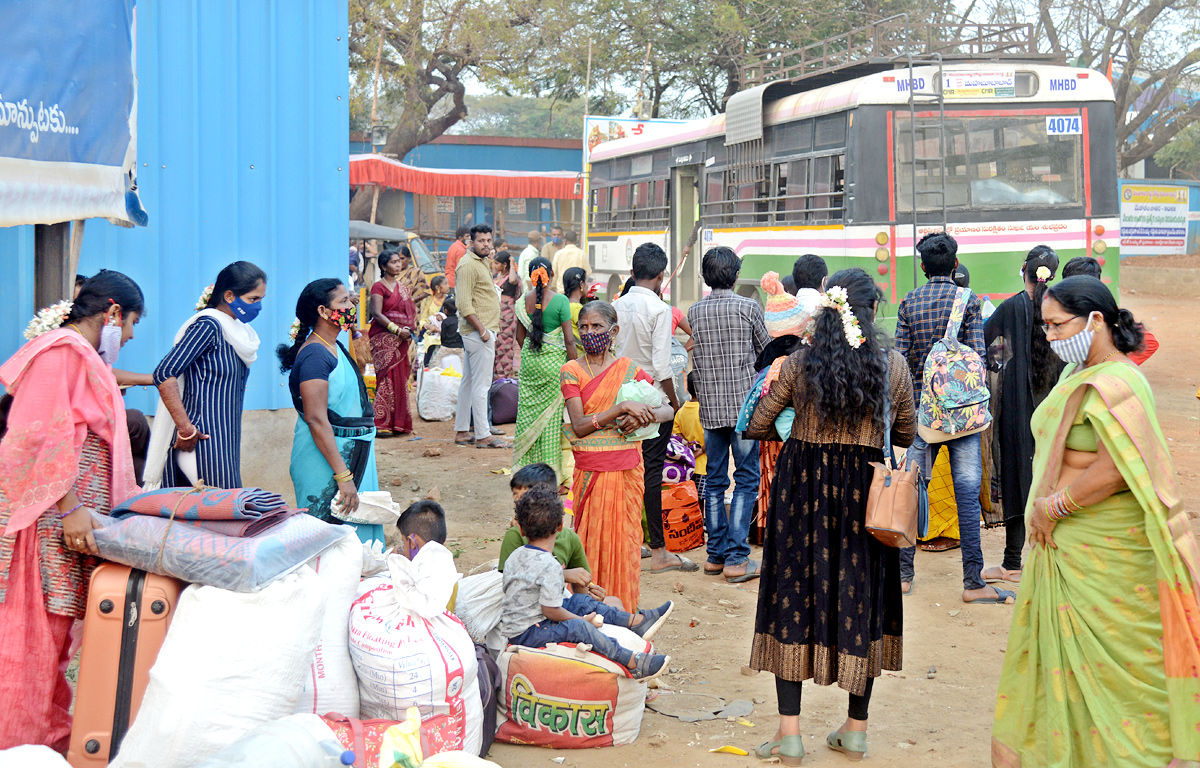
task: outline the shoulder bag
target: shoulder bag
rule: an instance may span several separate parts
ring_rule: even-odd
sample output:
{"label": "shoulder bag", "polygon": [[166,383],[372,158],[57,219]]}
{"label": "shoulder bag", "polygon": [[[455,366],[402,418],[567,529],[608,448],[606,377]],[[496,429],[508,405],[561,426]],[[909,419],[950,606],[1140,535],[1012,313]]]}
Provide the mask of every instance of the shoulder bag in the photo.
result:
{"label": "shoulder bag", "polygon": [[888,546],[902,548],[915,546],[919,537],[928,534],[929,510],[927,490],[916,461],[902,460],[899,466],[893,466],[894,458],[891,440],[891,387],[888,355],[885,350],[885,412],[884,463],[871,462],[874,474],[867,498],[866,525],[869,532],[882,543]]}

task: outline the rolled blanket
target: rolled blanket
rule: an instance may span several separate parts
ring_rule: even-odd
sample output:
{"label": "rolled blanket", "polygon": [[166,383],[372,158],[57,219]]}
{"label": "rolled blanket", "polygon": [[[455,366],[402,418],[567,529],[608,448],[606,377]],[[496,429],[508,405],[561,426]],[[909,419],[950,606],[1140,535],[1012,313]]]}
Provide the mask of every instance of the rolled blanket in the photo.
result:
{"label": "rolled blanket", "polygon": [[244,520],[184,520],[183,523],[216,533],[237,538],[254,537],[268,531],[283,522],[291,516],[299,513],[304,510],[286,508],[277,512],[270,513],[256,519]]}
{"label": "rolled blanket", "polygon": [[287,510],[287,505],[282,496],[259,488],[207,489],[198,492],[191,488],[163,488],[138,495],[127,499],[112,510],[111,516],[118,519],[134,514],[182,520],[253,520],[278,514]]}

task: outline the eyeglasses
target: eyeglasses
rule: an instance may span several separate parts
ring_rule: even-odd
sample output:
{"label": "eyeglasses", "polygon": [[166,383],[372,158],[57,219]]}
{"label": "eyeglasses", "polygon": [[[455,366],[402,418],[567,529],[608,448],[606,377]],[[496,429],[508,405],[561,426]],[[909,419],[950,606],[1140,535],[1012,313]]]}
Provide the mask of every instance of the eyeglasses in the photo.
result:
{"label": "eyeglasses", "polygon": [[1047,334],[1052,330],[1058,332],[1060,328],[1070,323],[1075,319],[1080,319],[1084,316],[1074,316],[1066,321],[1060,322],[1062,323],[1047,322],[1040,324],[1040,328]]}

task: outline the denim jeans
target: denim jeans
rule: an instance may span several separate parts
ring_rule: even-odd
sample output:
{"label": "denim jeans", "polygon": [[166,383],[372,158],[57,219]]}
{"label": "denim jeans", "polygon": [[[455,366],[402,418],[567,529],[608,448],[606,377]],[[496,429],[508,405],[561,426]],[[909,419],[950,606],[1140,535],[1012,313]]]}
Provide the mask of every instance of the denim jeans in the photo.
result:
{"label": "denim jeans", "polygon": [[[707,562],[712,565],[738,566],[746,562],[750,554],[748,535],[757,500],[760,479],[759,442],[747,439],[731,427],[704,430],[707,461],[704,502],[705,522],[708,537]],[[730,485],[728,466],[731,452],[734,465],[734,492],[728,511],[725,504],[725,494]]]}
{"label": "denim jeans", "polygon": [[[546,619],[530,627],[521,634],[510,639],[511,644],[534,648],[540,648],[552,643],[586,643],[592,645],[595,652],[613,661],[628,666],[634,654],[600,631],[589,622],[580,618],[561,622]],[[563,601],[562,607],[578,616],[583,616],[593,612],[602,616],[607,624],[624,627],[630,626],[630,614],[599,602],[586,595],[575,594]]]}
{"label": "denim jeans", "polygon": [[[986,585],[981,576],[984,563],[981,547],[980,521],[981,515],[980,493],[983,473],[982,468],[981,435],[977,433],[938,444],[930,445],[917,435],[908,451],[908,459],[918,461],[927,486],[939,451],[944,445],[948,451],[957,508],[963,567],[963,584],[965,590],[982,588]],[[914,560],[915,548],[907,548],[900,551],[901,581],[911,581],[914,575]]]}

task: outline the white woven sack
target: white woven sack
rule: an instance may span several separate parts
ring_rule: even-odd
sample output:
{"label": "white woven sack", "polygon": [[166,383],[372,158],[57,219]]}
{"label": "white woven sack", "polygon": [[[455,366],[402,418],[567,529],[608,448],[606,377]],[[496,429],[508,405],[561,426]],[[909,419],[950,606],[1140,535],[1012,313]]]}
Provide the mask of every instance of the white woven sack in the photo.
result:
{"label": "white woven sack", "polygon": [[461,376],[445,375],[443,368],[432,368],[420,372],[418,383],[417,408],[419,417],[426,421],[447,421],[454,418],[457,405],[458,391],[462,381]]}
{"label": "white woven sack", "polygon": [[294,713],[319,637],[326,603],[321,579],[310,569],[302,568],[253,593],[238,593],[207,586],[189,586],[182,594],[175,617],[150,674],[150,680],[139,712],[110,768],[191,768],[236,741],[262,723]]}
{"label": "white woven sack", "polygon": [[401,509],[387,490],[365,491],[358,494],[359,505],[353,513],[347,513],[343,511],[340,496],[336,496],[331,503],[331,514],[342,521],[359,524],[370,524],[391,525],[395,524],[401,513]]}
{"label": "white woven sack", "polygon": [[295,712],[321,715],[336,713],[357,719],[359,712],[358,682],[348,651],[348,626],[350,609],[359,583],[362,566],[363,546],[352,529],[345,527],[345,535],[325,552],[309,561],[307,567],[316,573],[325,586],[325,608],[318,645],[304,681],[304,688]]}
{"label": "white woven sack", "polygon": [[350,654],[359,680],[360,718],[404,721],[408,707],[419,707],[423,719],[446,714],[455,722],[461,750],[477,754],[482,744],[482,733],[477,724],[482,722],[483,713],[478,682],[478,663],[473,642],[460,621],[445,609],[459,577],[451,553],[438,543],[427,543],[412,561],[396,553],[388,557],[389,575],[362,581],[350,615]]}
{"label": "white woven sack", "polygon": [[488,633],[500,623],[504,595],[503,588],[503,574],[496,569],[475,575],[465,577],[459,583],[454,613],[462,622],[474,643],[483,644]]}

